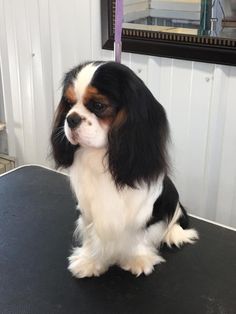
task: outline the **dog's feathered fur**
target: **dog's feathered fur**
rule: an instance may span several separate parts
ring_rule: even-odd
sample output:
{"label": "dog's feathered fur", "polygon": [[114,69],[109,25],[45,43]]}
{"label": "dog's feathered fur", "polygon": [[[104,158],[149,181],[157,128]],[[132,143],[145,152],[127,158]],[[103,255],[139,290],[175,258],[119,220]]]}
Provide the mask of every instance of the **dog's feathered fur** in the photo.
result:
{"label": "dog's feathered fur", "polygon": [[169,128],[167,118],[164,109],[141,80],[126,66],[112,62],[88,62],[73,69],[66,74],[64,79],[62,97],[57,110],[51,138],[54,158],[58,167],[70,167],[71,183],[78,200],[81,213],[76,229],[82,239],[82,246],[75,248],[70,258],[69,268],[75,277],[97,276],[107,270],[110,265],[117,264],[137,275],[143,273],[148,274],[152,272],[153,266],[163,260],[158,254],[158,248],[164,241],[170,246],[174,244],[178,246],[184,243],[192,243],[198,236],[196,231],[188,228],[188,218],[186,212],[180,203],[178,193],[174,185],[168,176],[169,164],[167,150],[167,145],[169,137]]}

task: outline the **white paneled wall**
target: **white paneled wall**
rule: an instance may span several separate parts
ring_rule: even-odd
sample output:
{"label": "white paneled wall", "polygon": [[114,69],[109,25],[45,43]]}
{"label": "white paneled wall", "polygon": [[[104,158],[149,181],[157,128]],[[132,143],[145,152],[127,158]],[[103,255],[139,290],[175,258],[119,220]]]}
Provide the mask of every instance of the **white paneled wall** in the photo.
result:
{"label": "white paneled wall", "polygon": [[[85,60],[97,59],[112,60],[114,54],[110,51],[101,50],[100,13],[100,5],[98,0],[0,0],[0,20],[1,64],[5,107],[8,126],[9,151],[16,156],[19,164],[28,163],[51,164],[47,157],[48,153],[50,128],[54,109],[60,97],[60,82],[64,72],[73,66]],[[172,176],[178,187],[183,204],[194,214],[232,226],[236,226],[236,105],[236,68],[232,67],[123,53],[122,62],[129,66],[144,80],[155,96],[167,110],[172,132],[172,143],[170,149],[173,162]]]}
{"label": "white paneled wall", "polygon": [[0,30],[1,42],[1,62],[4,88],[5,106],[9,137],[9,153],[17,157],[18,164],[35,162],[46,163],[46,156],[48,152],[48,136],[50,128],[53,109],[53,99],[51,51],[50,31],[48,13],[48,5],[47,1],[33,1],[29,0],[21,1],[0,1],[0,20],[1,26]]}

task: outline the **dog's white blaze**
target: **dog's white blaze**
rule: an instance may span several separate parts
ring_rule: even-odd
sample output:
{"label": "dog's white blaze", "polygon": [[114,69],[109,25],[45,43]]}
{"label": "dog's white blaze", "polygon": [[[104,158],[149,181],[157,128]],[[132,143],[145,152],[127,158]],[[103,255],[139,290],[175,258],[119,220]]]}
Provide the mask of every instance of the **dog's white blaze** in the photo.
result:
{"label": "dog's white blaze", "polygon": [[101,64],[96,65],[93,63],[89,63],[91,64],[86,65],[78,74],[74,82],[74,86],[77,98],[80,102],[83,97],[86,90],[92,79],[95,72]]}

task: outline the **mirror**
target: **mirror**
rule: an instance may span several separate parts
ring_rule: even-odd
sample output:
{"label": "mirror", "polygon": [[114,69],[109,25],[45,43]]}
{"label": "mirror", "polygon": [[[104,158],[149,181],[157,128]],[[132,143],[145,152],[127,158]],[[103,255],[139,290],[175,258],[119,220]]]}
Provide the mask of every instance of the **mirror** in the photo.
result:
{"label": "mirror", "polygon": [[205,35],[211,37],[219,37],[236,39],[236,0],[216,0],[212,1],[204,0],[167,0],[163,1],[157,0],[148,0],[144,1],[132,0],[124,0],[124,20],[123,27],[129,29],[140,29],[154,31],[171,33],[196,35],[200,36]]}
{"label": "mirror", "polygon": [[[223,64],[236,65],[236,0],[124,0],[124,15],[123,20],[122,43],[123,51],[152,55]],[[102,24],[103,48],[108,49],[113,49],[114,33],[115,0],[101,0],[102,10]]]}

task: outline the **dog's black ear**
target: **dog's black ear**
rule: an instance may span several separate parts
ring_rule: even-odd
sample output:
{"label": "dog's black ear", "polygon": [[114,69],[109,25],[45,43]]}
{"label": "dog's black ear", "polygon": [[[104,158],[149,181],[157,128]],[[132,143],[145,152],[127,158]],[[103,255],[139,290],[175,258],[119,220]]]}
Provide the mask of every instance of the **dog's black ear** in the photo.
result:
{"label": "dog's black ear", "polygon": [[109,146],[108,151],[109,169],[117,186],[121,188],[127,185],[133,188],[144,182],[149,185],[161,175],[167,173],[168,167],[167,143],[169,136],[169,130],[168,123],[164,109],[154,97],[142,81],[137,77],[133,78],[129,86],[127,84],[120,95],[121,97],[122,108],[118,113],[110,130],[108,137]]}
{"label": "dog's black ear", "polygon": [[53,127],[51,135],[52,154],[56,163],[56,168],[63,167],[68,167],[73,163],[74,155],[75,152],[78,147],[71,144],[67,139],[64,132],[64,124],[66,116],[70,109],[70,104],[64,96],[63,95],[59,104],[55,115]]}

